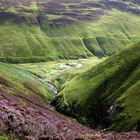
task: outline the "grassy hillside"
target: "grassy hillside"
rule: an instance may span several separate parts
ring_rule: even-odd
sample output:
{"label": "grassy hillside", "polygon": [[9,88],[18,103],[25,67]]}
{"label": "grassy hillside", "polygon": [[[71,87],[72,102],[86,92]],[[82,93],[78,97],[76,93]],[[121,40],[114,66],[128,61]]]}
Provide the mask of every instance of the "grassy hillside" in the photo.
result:
{"label": "grassy hillside", "polygon": [[[9,140],[17,138],[21,140],[26,139],[51,139],[49,138],[57,139],[66,138],[70,138],[69,132],[75,138],[84,138],[88,139],[94,135],[94,131],[84,127],[80,125],[76,122],[54,111],[48,106],[48,101],[54,96],[48,89],[47,85],[36,77],[26,71],[7,64],[0,63],[0,140]],[[68,129],[69,133],[66,132]]]}
{"label": "grassy hillside", "polygon": [[11,65],[7,64],[0,63],[0,140],[10,140],[15,139],[13,140],[36,139],[75,139],[86,139],[90,140],[97,139],[106,139],[104,140],[113,139],[124,139],[128,140],[135,139],[139,139],[140,135],[138,132],[126,132],[121,133],[109,132],[103,133],[105,132],[96,131],[78,124],[75,120],[72,119],[60,114],[52,109],[47,104],[52,94],[48,89],[46,85],[36,77],[26,71]]}
{"label": "grassy hillside", "polygon": [[59,28],[55,28],[48,26],[44,25],[41,26],[44,31],[50,36],[48,37],[60,37],[63,39],[62,40],[66,38],[79,38],[82,40],[85,47],[88,51],[94,55],[101,56],[110,55],[114,53],[120,49],[125,47],[130,44],[138,40],[139,40],[139,29],[140,31],[139,24],[139,16],[134,15],[130,16],[132,14],[125,13],[119,12],[121,11],[113,10],[115,11],[111,11],[106,15],[100,19],[100,20],[92,22],[78,22],[74,24],[70,25],[60,26]]}
{"label": "grassy hillside", "polygon": [[6,64],[0,63],[0,91],[6,92],[8,94],[13,94],[18,96],[17,94],[25,96],[37,95],[36,94],[44,98],[45,99],[47,103],[53,96],[53,94],[49,89],[45,83],[38,78],[26,71],[19,68],[14,67],[9,64]]}
{"label": "grassy hillside", "polygon": [[68,115],[75,117],[79,121],[88,125],[95,128],[99,126],[113,130],[118,131],[135,130],[139,130],[139,126],[140,112],[139,108],[140,106],[139,101],[140,85],[139,81],[140,79],[139,74],[140,76],[140,43],[138,43],[114,55],[103,62],[92,68],[79,76],[74,78],[63,86],[61,92],[57,96],[56,100],[54,100],[53,105],[55,105],[58,110]]}
{"label": "grassy hillside", "polygon": [[0,43],[0,60],[14,63],[19,62],[36,62],[53,60],[64,59],[73,59],[95,55],[101,57],[108,55],[110,56],[114,53],[130,44],[139,40],[140,32],[140,25],[139,27],[140,19],[139,14],[133,10],[139,10],[139,6],[138,3],[118,2],[108,2],[103,0],[99,2],[97,1],[86,1],[80,0],[79,2],[69,1],[61,1],[57,2],[54,0],[50,2],[46,0],[41,2],[33,0],[25,1],[7,0],[4,2],[0,1]]}
{"label": "grassy hillside", "polygon": [[76,139],[86,139],[90,140],[97,139],[103,139],[107,140],[112,138],[116,139],[120,138],[123,139],[124,137],[128,140],[132,138],[138,139],[140,137],[139,133],[135,132],[125,133],[110,133],[112,132],[105,133],[93,130],[89,128],[83,126],[79,124],[74,120],[65,116],[60,114],[52,109],[47,104],[48,99],[50,99],[50,95],[52,95],[45,84],[28,72],[24,70],[18,68],[11,65],[0,63],[0,140],[10,140],[14,139],[14,140],[37,139]]}

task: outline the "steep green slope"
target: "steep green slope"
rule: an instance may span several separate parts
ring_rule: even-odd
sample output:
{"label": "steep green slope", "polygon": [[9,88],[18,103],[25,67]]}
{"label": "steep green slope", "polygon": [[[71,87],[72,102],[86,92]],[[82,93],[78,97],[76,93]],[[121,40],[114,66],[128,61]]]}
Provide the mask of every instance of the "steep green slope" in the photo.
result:
{"label": "steep green slope", "polygon": [[119,2],[105,1],[104,0],[98,1],[93,1],[89,0],[85,2],[82,0],[75,2],[72,0],[68,1],[66,0],[57,2],[54,0],[50,2],[46,0],[41,2],[34,0],[25,1],[9,0],[4,1],[0,1],[0,51],[0,60],[14,63],[19,62],[31,62],[46,61],[60,59],[73,59],[95,55],[100,57],[108,55],[112,55],[114,53],[130,44],[139,40],[140,32],[140,25],[139,27],[140,19],[139,14],[137,14],[132,10],[138,10],[139,8],[138,3]]}
{"label": "steep green slope", "polygon": [[70,25],[63,26],[55,29],[49,26],[45,26],[45,25],[41,28],[48,33],[49,37],[55,37],[57,38],[58,36],[62,38],[62,40],[66,38],[70,38],[69,39],[74,37],[83,40],[84,45],[87,49],[90,52],[95,55],[99,56],[110,55],[122,48],[126,47],[127,45],[132,43],[138,40],[139,38],[139,29],[140,31],[139,22],[140,20],[138,16],[134,15],[130,17],[131,14],[126,13],[122,13],[116,10],[112,11],[108,12],[109,13],[100,19],[100,20],[92,22],[80,22]]}
{"label": "steep green slope", "polygon": [[140,111],[139,109],[140,105],[139,101],[140,85],[140,43],[136,43],[138,44],[133,45],[108,59],[87,71],[79,76],[76,77],[70,81],[65,84],[56,99],[52,104],[55,105],[58,110],[66,114],[74,117],[81,122],[89,125],[92,127],[96,127],[101,125],[103,127],[118,131],[133,130],[139,130],[140,126],[139,127]]}
{"label": "steep green slope", "polygon": [[0,63],[0,91],[6,92],[8,94],[14,94],[14,95],[18,94],[22,96],[23,95],[27,96],[27,97],[32,95],[36,95],[36,94],[44,98],[44,99],[47,102],[51,99],[53,98],[53,94],[49,89],[45,83],[38,78],[26,71],[19,68],[14,67],[9,64],[6,64]]}
{"label": "steep green slope", "polygon": [[1,37],[0,38],[1,44],[1,48],[0,55],[1,53],[1,60],[5,60],[3,59],[4,57],[7,61],[14,62],[18,61],[21,62],[32,62],[52,60],[60,58],[77,57],[81,55],[86,56],[91,55],[84,46],[82,40],[79,38],[70,38],[64,39],[64,40],[60,38],[56,39],[47,38],[45,34],[42,32],[38,26],[19,25],[15,25],[10,23],[9,23],[2,25],[0,28]]}
{"label": "steep green slope", "polygon": [[[71,139],[71,134],[73,137],[73,139],[81,138],[86,139],[91,139],[94,135],[94,131],[79,124],[75,121],[62,115],[57,112],[52,110],[48,104],[48,101],[54,96],[48,89],[46,84],[33,75],[26,71],[18,68],[11,65],[0,63],[0,140],[10,140],[14,139],[15,140],[38,139]],[[100,134],[99,136],[104,138],[104,134]],[[69,130],[68,134],[66,130]]]}

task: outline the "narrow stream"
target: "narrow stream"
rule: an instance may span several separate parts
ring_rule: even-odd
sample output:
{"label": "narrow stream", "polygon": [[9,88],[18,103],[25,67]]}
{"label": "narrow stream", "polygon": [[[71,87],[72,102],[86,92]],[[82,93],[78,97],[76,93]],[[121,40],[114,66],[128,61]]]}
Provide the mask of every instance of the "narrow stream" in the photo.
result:
{"label": "narrow stream", "polygon": [[48,82],[46,82],[46,83],[51,91],[55,94],[58,94],[58,89],[52,84]]}
{"label": "narrow stream", "polygon": [[[67,71],[68,70],[71,70],[75,68],[75,67],[69,66],[67,66],[67,70],[61,70],[58,71],[54,73],[47,76],[44,80],[44,81],[48,86],[50,91],[51,90],[54,94],[58,94],[58,90],[56,86],[49,82],[49,79],[53,77],[54,76],[61,74]],[[78,69],[82,67],[84,65],[80,63],[76,65],[76,68],[78,68]]]}

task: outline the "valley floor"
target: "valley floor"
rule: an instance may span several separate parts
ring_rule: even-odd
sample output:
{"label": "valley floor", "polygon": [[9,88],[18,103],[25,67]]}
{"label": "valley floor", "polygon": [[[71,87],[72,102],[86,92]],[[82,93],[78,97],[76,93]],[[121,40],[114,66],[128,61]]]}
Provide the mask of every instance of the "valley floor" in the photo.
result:
{"label": "valley floor", "polygon": [[45,81],[53,92],[56,94],[60,91],[59,90],[64,83],[67,82],[73,78],[77,76],[94,66],[105,60],[107,58],[103,58],[91,57],[86,59],[70,60],[66,60],[52,61],[48,62],[34,63],[16,64],[13,65],[18,67],[24,69],[28,71]]}

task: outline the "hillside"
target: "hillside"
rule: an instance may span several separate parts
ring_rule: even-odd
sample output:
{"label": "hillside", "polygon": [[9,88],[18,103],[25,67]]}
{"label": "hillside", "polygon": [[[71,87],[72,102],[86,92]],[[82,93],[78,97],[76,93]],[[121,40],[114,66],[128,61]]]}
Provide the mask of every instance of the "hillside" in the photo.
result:
{"label": "hillside", "polygon": [[80,0],[76,1],[70,0],[59,0],[61,1],[53,0],[52,1],[44,0],[40,1],[36,0],[29,0],[25,1],[21,0],[0,0],[0,43],[0,61],[7,61],[12,63],[21,62],[35,62],[55,60],[62,59],[74,59],[92,56],[95,55],[99,57],[109,56],[128,45],[133,43],[139,40],[140,32],[140,25],[139,27],[140,19],[139,2],[135,1],[127,2],[129,1],[116,1],[112,0],[108,1],[102,0],[99,1],[95,0],[94,1],[90,0],[86,1]]}
{"label": "hillside", "polygon": [[139,131],[140,126],[139,125],[140,112],[139,108],[140,106],[139,102],[140,84],[140,42],[128,48],[123,50],[97,65],[88,70],[82,74],[74,78],[70,81],[65,83],[61,89],[60,93],[58,94],[56,98],[52,103],[56,108],[59,111],[67,115],[76,118],[80,122],[84,124],[88,125],[94,128],[108,128],[109,130],[122,131],[135,130]]}
{"label": "hillside", "polygon": [[[5,136],[0,136],[0,139],[8,139],[17,138],[17,137],[22,140],[25,139],[39,139],[43,138],[48,139],[46,138],[62,139],[63,137],[67,138],[72,137],[71,134],[73,134],[73,137],[83,137],[84,133],[91,135],[89,134],[95,132],[93,131],[78,124],[78,123],[71,120],[61,115],[56,112],[52,111],[48,105],[48,99],[50,99],[51,94],[47,86],[36,77],[31,74],[30,73],[18,68],[6,64],[0,63],[0,135],[4,135]],[[70,131],[69,132],[70,135],[66,134],[65,130],[66,131]],[[74,132],[76,129],[76,133]],[[84,136],[87,137],[89,136]]]}
{"label": "hillside", "polygon": [[140,140],[140,0],[0,0],[0,140]]}
{"label": "hillside", "polygon": [[32,96],[32,93],[34,96],[34,93],[43,97],[46,102],[48,102],[53,99],[54,94],[49,89],[47,85],[41,80],[35,76],[28,72],[19,68],[13,66],[9,64],[0,63],[0,90],[7,93],[12,94],[20,93],[21,97],[23,95]]}
{"label": "hillside", "polygon": [[0,140],[13,140],[11,139],[30,140],[34,139],[36,140],[48,139],[59,140],[63,140],[68,139],[66,140],[85,139],[92,140],[94,139],[103,140],[119,139],[117,138],[124,139],[128,140],[134,138],[139,139],[140,137],[139,132],[130,132],[118,133],[112,132],[105,133],[98,131],[96,131],[78,124],[76,121],[62,115],[52,109],[48,104],[49,99],[52,95],[47,86],[39,79],[28,72],[24,70],[18,68],[11,65],[0,63]]}

